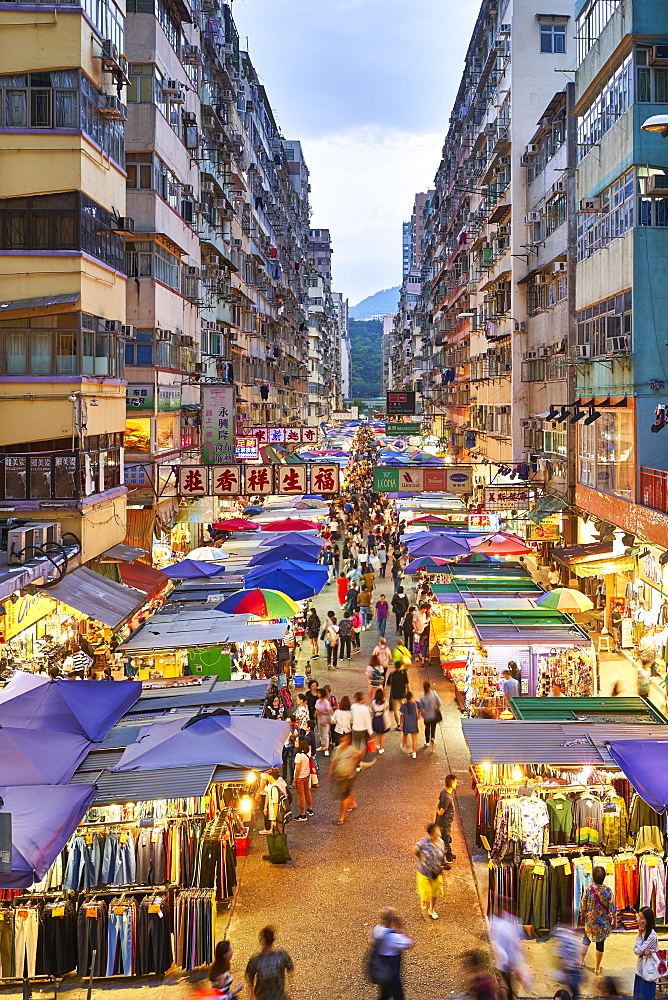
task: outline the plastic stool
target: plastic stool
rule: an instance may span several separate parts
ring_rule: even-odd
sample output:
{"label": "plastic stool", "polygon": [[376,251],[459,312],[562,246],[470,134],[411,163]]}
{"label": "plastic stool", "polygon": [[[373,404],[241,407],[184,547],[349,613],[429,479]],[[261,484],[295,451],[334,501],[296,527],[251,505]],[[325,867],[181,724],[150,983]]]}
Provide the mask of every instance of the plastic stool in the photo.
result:
{"label": "plastic stool", "polygon": [[608,634],[602,634],[599,636],[598,647],[598,651],[599,653],[603,651],[609,652],[613,652],[615,650],[611,646],[611,639],[612,637]]}

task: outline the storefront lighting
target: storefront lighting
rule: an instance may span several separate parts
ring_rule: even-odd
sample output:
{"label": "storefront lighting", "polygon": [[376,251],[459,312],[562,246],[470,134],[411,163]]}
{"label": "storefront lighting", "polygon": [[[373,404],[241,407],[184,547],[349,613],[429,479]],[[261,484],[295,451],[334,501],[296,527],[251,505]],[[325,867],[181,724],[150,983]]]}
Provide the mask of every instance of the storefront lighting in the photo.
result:
{"label": "storefront lighting", "polygon": [[257,779],[257,774],[253,771],[249,771],[246,777],[246,782],[247,784],[251,784],[255,783]]}
{"label": "storefront lighting", "polygon": [[252,802],[249,796],[244,796],[240,801],[240,811],[245,814],[249,814],[252,809]]}
{"label": "storefront lighting", "polygon": [[512,779],[515,781],[521,781],[523,777],[523,772],[520,766],[515,766],[512,771]]}
{"label": "storefront lighting", "polygon": [[589,425],[591,424],[601,417],[602,414],[598,411],[596,411],[593,407],[589,407],[589,414],[584,421],[584,425]]}
{"label": "storefront lighting", "polygon": [[489,771],[491,768],[491,762],[487,761],[483,761],[481,764],[481,769],[484,771]]}

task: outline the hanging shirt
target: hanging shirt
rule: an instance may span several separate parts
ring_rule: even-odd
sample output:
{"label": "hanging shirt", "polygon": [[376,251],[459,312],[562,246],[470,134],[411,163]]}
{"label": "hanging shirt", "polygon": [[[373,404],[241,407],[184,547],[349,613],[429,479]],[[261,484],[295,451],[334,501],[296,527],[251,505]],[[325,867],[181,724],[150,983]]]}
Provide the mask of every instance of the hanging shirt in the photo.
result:
{"label": "hanging shirt", "polygon": [[601,843],[603,831],[601,802],[593,796],[586,796],[577,800],[574,805],[574,814],[575,842],[580,845],[587,844],[597,846]]}
{"label": "hanging shirt", "polygon": [[549,825],[549,817],[547,807],[544,801],[538,798],[521,798],[519,805],[522,829],[523,851],[528,854],[537,855],[543,852],[544,829]]}
{"label": "hanging shirt", "polygon": [[607,854],[612,854],[626,847],[628,843],[628,812],[623,798],[617,795],[606,798],[603,804],[603,846]]}
{"label": "hanging shirt", "polygon": [[646,802],[635,794],[631,806],[631,813],[629,823],[629,834],[631,838],[635,838],[633,849],[636,855],[647,851],[656,851],[662,854],[664,850],[663,820]]}
{"label": "hanging shirt", "polygon": [[571,842],[573,823],[573,803],[569,799],[551,798],[546,802],[549,818],[549,843],[555,845],[564,845]]}

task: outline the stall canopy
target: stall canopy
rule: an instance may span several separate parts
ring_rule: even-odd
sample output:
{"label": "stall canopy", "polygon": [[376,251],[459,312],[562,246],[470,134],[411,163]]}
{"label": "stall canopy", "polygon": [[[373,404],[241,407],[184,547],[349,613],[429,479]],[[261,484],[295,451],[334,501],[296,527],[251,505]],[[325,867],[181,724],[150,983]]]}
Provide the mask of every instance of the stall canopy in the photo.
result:
{"label": "stall canopy", "polygon": [[103,739],[109,730],[138,699],[141,693],[141,683],[137,681],[116,681],[112,682],[56,680],[18,671],[0,693],[0,725],[35,730],[54,730],[60,732],[79,733],[95,742]]}
{"label": "stall canopy", "polygon": [[302,600],[317,595],[323,590],[329,579],[329,572],[327,567],[321,566],[316,563],[309,563],[293,560],[284,560],[276,564],[263,566],[256,566],[245,577],[245,583],[246,589],[256,587],[278,591],[296,600]]}
{"label": "stall canopy", "polygon": [[664,813],[668,806],[668,739],[659,739],[649,740],[642,738],[638,739],[621,740],[614,737],[608,745],[609,754],[622,770],[641,798],[653,809],[660,814]]}
{"label": "stall canopy", "polygon": [[119,564],[120,577],[124,584],[146,594],[147,598],[153,598],[168,585],[169,579],[166,574],[140,562]]}
{"label": "stall canopy", "polygon": [[146,602],[146,594],[113,581],[85,567],[68,572],[60,582],[42,591],[50,596],[89,617],[111,628],[115,629],[135,613]]}
{"label": "stall canopy", "polygon": [[521,697],[510,699],[509,705],[516,719],[526,721],[537,721],[550,722],[573,721],[602,723],[623,722],[635,724],[667,724],[668,720],[657,707],[646,699],[638,696],[618,697],[574,697],[540,698]]}
{"label": "stall canopy", "polygon": [[118,764],[109,770],[116,772],[139,770],[158,770],[164,768],[223,764],[236,767],[265,769],[281,765],[283,747],[290,731],[290,723],[281,721],[220,714],[207,714],[184,721],[179,719],[142,729],[136,743],[127,747]]}
{"label": "stall canopy", "polygon": [[325,539],[303,532],[289,531],[284,533],[264,538],[260,543],[260,548],[272,548],[286,544],[298,546],[300,548],[313,550],[317,554],[321,551]]}
{"label": "stall canopy", "polygon": [[588,633],[578,626],[570,616],[558,611],[524,610],[519,609],[507,611],[470,611],[469,616],[482,647],[527,645],[548,646],[578,646],[591,644],[591,638]]}
{"label": "stall canopy", "polygon": [[214,611],[216,604],[203,608],[168,611],[164,609],[135,631],[118,649],[131,655],[142,652],[161,651],[202,647],[216,647],[226,643],[247,642],[282,639],[286,630],[285,624],[268,622],[249,621],[249,615],[228,615]]}
{"label": "stall canopy", "polygon": [[168,579],[182,580],[217,578],[225,572],[225,567],[219,563],[208,561],[201,561],[190,559],[184,559],[165,568],[164,574]]}
{"label": "stall canopy", "polygon": [[558,547],[551,550],[551,556],[566,566],[577,576],[582,578],[594,576],[603,576],[633,569],[635,565],[635,557],[626,555],[613,556],[613,541],[604,541],[599,543],[583,544],[567,547]]}
{"label": "stall canopy", "polygon": [[[639,740],[645,748],[653,746],[647,740],[663,741],[666,734],[665,725],[636,725],[621,723],[595,724],[571,722],[530,722],[476,719],[462,719],[462,729],[474,765],[494,764],[527,765],[538,764],[572,766],[614,766],[616,762],[607,748],[611,741]],[[623,768],[631,781],[631,775]]]}
{"label": "stall canopy", "polygon": [[249,561],[248,567],[266,566],[281,562],[283,560],[295,560],[316,565],[321,551],[320,546],[316,549],[303,547],[300,543],[279,545],[268,549],[264,549],[256,553]]}
{"label": "stall canopy", "polygon": [[102,553],[101,559],[106,560],[128,562],[132,562],[141,557],[147,555],[147,551],[143,549],[119,543]]}
{"label": "stall canopy", "polygon": [[11,872],[0,872],[0,888],[25,888],[42,879],[80,823],[96,793],[94,784],[79,785],[37,785],[0,787],[0,811],[12,814],[12,847]]}
{"label": "stall canopy", "polygon": [[13,728],[3,725],[0,729],[0,754],[2,781],[12,785],[66,784],[91,747],[91,742],[79,733],[41,730],[37,739],[34,730]]}

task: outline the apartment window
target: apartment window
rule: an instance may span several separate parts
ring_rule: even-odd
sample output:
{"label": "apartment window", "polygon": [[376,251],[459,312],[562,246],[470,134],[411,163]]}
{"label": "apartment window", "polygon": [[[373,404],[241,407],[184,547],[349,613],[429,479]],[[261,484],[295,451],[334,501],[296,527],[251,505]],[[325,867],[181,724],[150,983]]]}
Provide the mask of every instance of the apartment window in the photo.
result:
{"label": "apartment window", "polygon": [[632,319],[632,291],[627,290],[611,298],[592,305],[577,313],[577,345],[588,345],[590,357],[597,357],[619,350],[619,339],[611,343],[610,338],[626,338],[627,346],[631,347]]}
{"label": "apartment window", "polygon": [[634,462],[633,431],[633,414],[626,411],[604,410],[600,418],[588,426],[578,424],[578,481],[585,486],[629,500],[633,500]]}
{"label": "apartment window", "polygon": [[577,241],[578,261],[583,261],[599,250],[608,245],[610,241],[623,235],[634,227],[635,172],[632,168],[611,184],[600,196],[600,211],[577,213]]}
{"label": "apartment window", "polygon": [[136,328],[135,333],[135,341],[130,341],[125,343],[125,362],[126,366],[153,366],[153,356],[154,330],[151,328]]}
{"label": "apartment window", "polygon": [[120,355],[120,342],[116,334],[107,328],[107,322],[102,318],[80,313],[67,313],[27,319],[7,320],[0,321],[0,375],[95,375],[122,378],[123,370]]}
{"label": "apartment window", "polygon": [[567,201],[566,194],[562,193],[548,201],[546,207],[546,234],[550,235],[566,221]]}
{"label": "apartment window", "polygon": [[578,49],[578,64],[582,61],[600,36],[603,30],[615,11],[621,4],[623,0],[590,0],[581,11],[576,21],[576,34]]}
{"label": "apartment window", "polygon": [[582,160],[601,140],[631,105],[633,97],[633,56],[629,55],[608,80],[585,113],[578,118],[578,133],[577,156],[578,161]]}
{"label": "apartment window", "polygon": [[180,291],[179,274],[179,260],[158,244],[152,241],[139,241],[126,243],[126,272],[128,277],[139,278],[155,278],[176,291]]}
{"label": "apartment window", "polygon": [[129,64],[129,77],[130,81],[127,92],[127,103],[153,103],[159,105],[164,105],[163,90],[163,77],[155,65],[150,64]]}
{"label": "apartment window", "polygon": [[[647,194],[650,183],[650,177],[648,168],[638,168],[638,175],[642,170],[645,176],[638,176],[638,185],[640,192],[640,197],[638,215],[638,226],[664,228],[668,226],[668,196],[651,196]],[[656,170],[651,172],[658,173]]]}
{"label": "apartment window", "polygon": [[565,457],[567,456],[567,431],[556,426],[553,428],[545,429],[543,433],[543,451],[550,454],[554,454]]}
{"label": "apartment window", "polygon": [[121,486],[120,461],[123,434],[102,435],[105,443],[103,447],[96,446],[94,450],[72,451],[70,440],[45,441],[26,446],[4,448],[0,456],[0,498],[4,500],[45,500],[76,499],[82,496]]}
{"label": "apartment window", "polygon": [[566,50],[566,24],[556,24],[540,23],[540,49],[541,53],[565,54]]}

